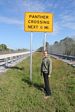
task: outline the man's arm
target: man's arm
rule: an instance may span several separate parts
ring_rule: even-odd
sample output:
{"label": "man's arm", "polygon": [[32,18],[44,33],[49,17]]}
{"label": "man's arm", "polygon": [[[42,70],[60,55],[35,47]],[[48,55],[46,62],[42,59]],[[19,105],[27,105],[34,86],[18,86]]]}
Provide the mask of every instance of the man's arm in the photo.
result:
{"label": "man's arm", "polygon": [[40,70],[42,76],[42,67],[43,63],[41,61],[41,69]]}
{"label": "man's arm", "polygon": [[52,61],[50,57],[49,59],[49,78],[51,76],[52,70]]}
{"label": "man's arm", "polygon": [[52,61],[50,57],[50,76],[52,72]]}

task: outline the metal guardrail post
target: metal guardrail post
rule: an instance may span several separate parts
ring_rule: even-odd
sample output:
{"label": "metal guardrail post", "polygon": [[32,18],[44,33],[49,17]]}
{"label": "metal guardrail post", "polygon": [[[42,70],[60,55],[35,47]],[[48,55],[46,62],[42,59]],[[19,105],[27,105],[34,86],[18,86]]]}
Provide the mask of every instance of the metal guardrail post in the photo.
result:
{"label": "metal guardrail post", "polygon": [[7,68],[8,64],[8,58],[5,58],[5,65]]}

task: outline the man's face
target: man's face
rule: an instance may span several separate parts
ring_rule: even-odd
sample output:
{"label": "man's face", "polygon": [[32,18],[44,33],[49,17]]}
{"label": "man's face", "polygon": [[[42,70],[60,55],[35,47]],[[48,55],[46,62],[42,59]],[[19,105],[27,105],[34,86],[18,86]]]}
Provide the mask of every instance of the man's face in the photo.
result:
{"label": "man's face", "polygon": [[47,58],[48,54],[45,50],[44,55],[45,58],[46,56]]}

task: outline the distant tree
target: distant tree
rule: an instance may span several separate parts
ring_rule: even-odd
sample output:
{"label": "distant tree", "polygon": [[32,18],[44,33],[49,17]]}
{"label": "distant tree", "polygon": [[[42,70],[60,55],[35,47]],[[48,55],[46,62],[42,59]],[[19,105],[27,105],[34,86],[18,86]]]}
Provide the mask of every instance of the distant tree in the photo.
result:
{"label": "distant tree", "polygon": [[37,49],[38,52],[42,52],[43,51],[43,47],[41,47]]}
{"label": "distant tree", "polygon": [[57,45],[58,43],[58,41],[55,41],[54,44]]}
{"label": "distant tree", "polygon": [[72,44],[71,49],[71,55],[75,56],[75,44]]}
{"label": "distant tree", "polygon": [[5,44],[1,44],[0,47],[0,51],[8,50],[7,46]]}

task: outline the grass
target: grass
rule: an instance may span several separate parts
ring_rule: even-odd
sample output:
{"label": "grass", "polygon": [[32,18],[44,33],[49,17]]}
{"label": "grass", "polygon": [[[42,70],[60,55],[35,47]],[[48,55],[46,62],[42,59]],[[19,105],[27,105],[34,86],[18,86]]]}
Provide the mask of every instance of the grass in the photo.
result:
{"label": "grass", "polygon": [[0,112],[75,112],[75,68],[72,67],[68,65],[63,62],[52,58],[53,62],[53,70],[52,75],[50,79],[50,85],[52,92],[52,96],[50,96],[50,98],[46,100],[44,98],[44,92],[42,91],[43,83],[43,78],[40,74],[40,64],[42,56],[40,53],[35,53],[33,56],[33,79],[32,83],[30,82],[29,77],[29,58],[28,58],[16,66],[11,68],[7,72],[2,75],[0,75]]}

